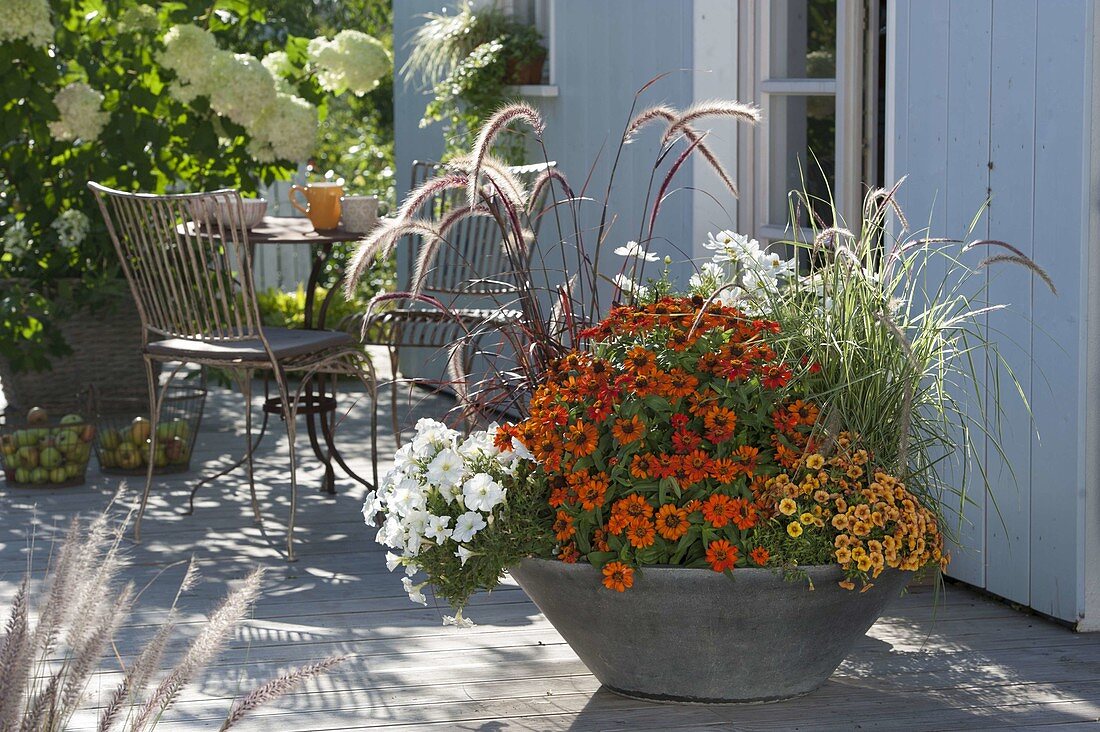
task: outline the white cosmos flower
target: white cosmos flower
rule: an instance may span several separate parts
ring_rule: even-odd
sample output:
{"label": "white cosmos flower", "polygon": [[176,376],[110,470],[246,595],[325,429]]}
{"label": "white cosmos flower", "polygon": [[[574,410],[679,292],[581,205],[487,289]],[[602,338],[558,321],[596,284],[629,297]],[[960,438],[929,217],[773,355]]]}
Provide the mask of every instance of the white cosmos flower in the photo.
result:
{"label": "white cosmos flower", "polygon": [[432,540],[441,545],[450,537],[452,531],[448,527],[451,520],[451,516],[439,516],[428,514],[427,526],[424,532],[425,537]]}
{"label": "white cosmos flower", "polygon": [[465,470],[464,460],[460,454],[454,450],[447,448],[439,452],[430,462],[427,469],[426,476],[431,485],[441,489],[450,487],[458,483],[462,480]]}
{"label": "white cosmos flower", "polygon": [[631,279],[621,274],[615,274],[614,282],[625,294],[633,295],[639,299],[644,299],[650,297],[650,288],[636,283]]}
{"label": "white cosmos flower", "polygon": [[460,565],[464,566],[468,559],[476,553],[460,545],[459,546],[454,555],[460,559]]}
{"label": "white cosmos flower", "polygon": [[465,506],[469,509],[476,511],[488,512],[505,499],[505,489],[487,473],[480,473],[463,483],[463,497]]}
{"label": "white cosmos flower", "polygon": [[421,591],[426,583],[414,584],[409,577],[404,577],[402,581],[404,589],[408,594],[411,601],[419,603],[426,606],[427,602],[425,595]]}
{"label": "white cosmos flower", "polygon": [[466,542],[472,539],[475,534],[486,527],[487,524],[481,514],[473,511],[467,511],[458,517],[456,524],[451,536],[457,542]]}
{"label": "white cosmos flower", "polygon": [[632,258],[641,258],[648,262],[654,262],[659,261],[660,257],[656,253],[651,253],[644,249],[635,241],[628,241],[625,245],[617,248],[613,251],[617,255]]}

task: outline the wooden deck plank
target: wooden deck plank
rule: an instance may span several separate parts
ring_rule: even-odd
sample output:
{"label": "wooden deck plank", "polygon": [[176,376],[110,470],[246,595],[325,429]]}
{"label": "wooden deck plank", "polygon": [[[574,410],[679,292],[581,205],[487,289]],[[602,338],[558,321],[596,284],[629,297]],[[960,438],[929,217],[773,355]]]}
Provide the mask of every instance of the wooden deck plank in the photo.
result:
{"label": "wooden deck plank", "polygon": [[[121,661],[129,662],[164,619],[184,567],[171,565],[195,554],[203,580],[183,601],[180,628],[169,659],[175,658],[229,586],[258,564],[268,568],[263,595],[250,617],[200,682],[187,688],[161,730],[217,729],[234,695],[295,665],[336,653],[350,656],[342,669],[258,712],[238,729],[286,732],[332,730],[650,730],[889,729],[996,729],[1024,724],[1033,729],[1092,726],[1100,715],[1100,636],[1083,636],[952,584],[942,594],[921,586],[895,602],[821,691],[801,699],[771,705],[726,707],[654,704],[605,692],[511,579],[492,594],[475,596],[468,613],[480,626],[467,631],[441,626],[445,605],[412,605],[384,564],[384,551],[358,516],[364,489],[344,479],[334,499],[314,490],[321,472],[302,457],[298,562],[289,566],[281,556],[287,499],[284,438],[265,441],[257,472],[266,532],[253,525],[242,471],[200,492],[194,517],[181,515],[190,486],[201,471],[157,480],[143,527],[144,543],[132,547],[128,577],[143,586],[161,571],[163,575],[147,589],[118,641]],[[62,490],[0,489],[0,607],[11,598],[28,562],[28,523],[37,515],[34,579],[41,579],[51,538],[62,532],[72,514],[100,511],[120,480],[92,473],[86,488]],[[234,394],[213,391],[196,454],[196,469],[226,464],[218,450],[243,443]],[[359,415],[341,428],[348,444],[366,444],[365,416]],[[449,403],[436,396],[421,401],[413,418],[441,413]],[[93,687],[111,689],[118,674],[106,668],[94,677]],[[354,453],[356,467],[369,469],[369,454]],[[142,481],[130,478],[131,499]],[[381,440],[392,449],[391,435]]]}

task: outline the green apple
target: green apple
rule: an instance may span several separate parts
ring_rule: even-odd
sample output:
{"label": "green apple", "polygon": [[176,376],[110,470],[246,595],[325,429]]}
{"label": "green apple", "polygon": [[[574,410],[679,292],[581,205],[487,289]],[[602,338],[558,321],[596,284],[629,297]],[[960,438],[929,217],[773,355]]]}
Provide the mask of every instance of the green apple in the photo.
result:
{"label": "green apple", "polygon": [[26,468],[17,468],[15,472],[15,479],[17,483],[26,484],[31,483],[31,470]]}
{"label": "green apple", "polygon": [[30,482],[34,484],[43,484],[47,482],[49,478],[49,472],[44,468],[38,467],[31,470]]}
{"label": "green apple", "polygon": [[84,471],[84,466],[76,463],[70,463],[64,467],[67,479],[75,479],[81,477]]}
{"label": "green apple", "polygon": [[122,443],[117,450],[118,467],[123,469],[132,470],[138,468],[142,463],[142,458],[139,449],[130,443]]}
{"label": "green apple", "polygon": [[108,450],[113,450],[117,449],[121,441],[120,432],[116,429],[109,428],[102,431],[100,435],[100,445]]}
{"label": "green apple", "polygon": [[49,418],[46,410],[39,407],[35,407],[28,411],[26,422],[31,426],[38,426],[47,424]]}
{"label": "green apple", "polygon": [[161,445],[158,445],[155,450],[154,459],[154,465],[158,468],[163,468],[168,465],[169,461],[165,446]]}
{"label": "green apple", "polygon": [[47,447],[40,451],[39,456],[39,462],[40,466],[50,470],[56,468],[62,464],[64,458],[60,450],[53,446]]}
{"label": "green apple", "polygon": [[15,431],[14,436],[15,440],[18,447],[27,447],[34,446],[37,441],[36,435],[34,430],[26,429]]}
{"label": "green apple", "polygon": [[68,479],[68,475],[66,467],[61,466],[50,470],[48,474],[48,479],[50,483],[58,484],[63,483]]}
{"label": "green apple", "polygon": [[29,469],[36,469],[39,465],[39,452],[37,448],[33,447],[22,447],[17,451],[16,456],[17,464],[21,467]]}
{"label": "green apple", "polygon": [[85,420],[80,414],[71,413],[61,417],[60,424],[63,426],[71,426],[83,424]]}
{"label": "green apple", "polygon": [[135,445],[140,446],[144,445],[146,441],[150,439],[152,430],[150,421],[143,417],[136,417],[131,424],[131,440]]}
{"label": "green apple", "polygon": [[73,449],[81,443],[78,435],[71,431],[62,431],[54,440],[56,448],[66,455],[70,454]]}

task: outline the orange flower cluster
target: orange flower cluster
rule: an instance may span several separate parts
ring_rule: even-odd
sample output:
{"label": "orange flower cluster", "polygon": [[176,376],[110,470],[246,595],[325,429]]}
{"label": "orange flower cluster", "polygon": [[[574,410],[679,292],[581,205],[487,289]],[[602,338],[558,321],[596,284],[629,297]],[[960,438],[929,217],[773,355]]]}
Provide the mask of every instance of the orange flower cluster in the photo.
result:
{"label": "orange flower cluster", "polygon": [[615,307],[607,319],[584,334],[595,344],[590,352],[572,352],[557,363],[533,397],[528,420],[500,430],[499,443],[505,449],[514,435],[535,455],[549,483],[559,558],[570,563],[584,558],[603,569],[605,586],[620,592],[632,586],[634,567],[653,563],[709,567],[718,572],[769,564],[770,551],[754,542],[754,528],[772,512],[763,495],[768,481],[801,455],[818,412],[815,406],[790,398],[795,370],[778,355],[771,342],[779,327],[773,322],[747,318],[735,309],[684,298],[665,298],[646,306]]}
{"label": "orange flower cluster", "polygon": [[892,475],[870,468],[871,457],[866,450],[856,448],[848,433],[842,433],[837,442],[837,451],[830,459],[814,452],[801,460],[797,470],[781,473],[767,480],[757,495],[758,502],[765,504],[772,520],[784,526],[790,541],[807,541],[815,533],[827,539],[834,549],[833,556],[847,576],[839,585],[853,590],[858,579],[865,591],[886,567],[914,571],[934,562],[945,568],[950,557],[943,553],[942,539],[935,516]]}

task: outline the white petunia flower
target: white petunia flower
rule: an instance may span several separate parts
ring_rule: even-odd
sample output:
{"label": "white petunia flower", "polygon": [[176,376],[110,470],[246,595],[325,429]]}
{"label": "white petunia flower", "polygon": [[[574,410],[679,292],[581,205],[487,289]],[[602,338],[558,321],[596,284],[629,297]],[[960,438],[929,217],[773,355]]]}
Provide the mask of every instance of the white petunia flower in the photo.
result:
{"label": "white petunia flower", "polygon": [[536,458],[533,454],[517,437],[513,436],[512,439],[512,450],[519,458],[535,462]]}
{"label": "white petunia flower", "polygon": [[465,506],[469,509],[476,511],[489,512],[505,499],[505,489],[487,473],[479,473],[465,482],[463,486],[463,498]]}
{"label": "white petunia flower", "polygon": [[387,499],[388,509],[402,517],[424,509],[426,505],[426,498],[424,492],[424,487],[412,478],[404,478],[396,487]]}
{"label": "white petunia flower", "polygon": [[632,258],[641,258],[648,262],[654,262],[659,261],[660,257],[656,254],[643,249],[636,241],[629,241],[624,245],[613,250],[616,255]]}
{"label": "white petunia flower", "polygon": [[375,491],[370,491],[366,495],[362,510],[364,520],[367,525],[373,526],[377,515],[384,510],[385,504]]}
{"label": "white petunia flower", "polygon": [[414,584],[408,576],[402,579],[404,589],[408,594],[410,600],[426,606],[427,602],[426,598],[421,590],[427,583]]}
{"label": "white petunia flower", "polygon": [[431,485],[441,489],[448,488],[457,484],[462,480],[465,470],[464,459],[453,449],[444,449],[437,454],[428,465],[426,476]]}
{"label": "white petunia flower", "polygon": [[460,545],[459,546],[455,553],[455,556],[460,559],[460,565],[463,567],[470,557],[475,555],[476,553]]}
{"label": "white petunia flower", "polygon": [[468,511],[457,518],[455,527],[452,533],[451,538],[460,543],[470,541],[476,533],[485,528],[487,524],[481,514],[473,511]]}
{"label": "white petunia flower", "polygon": [[428,514],[427,526],[424,532],[425,537],[432,540],[441,545],[451,537],[451,531],[448,527],[451,520],[451,516],[439,516]]}
{"label": "white petunia flower", "polygon": [[459,454],[465,457],[475,457],[479,456],[494,457],[500,452],[494,443],[494,437],[497,427],[495,423],[486,430],[481,430],[471,433],[458,447]]}
{"label": "white petunia flower", "polygon": [[381,544],[393,548],[404,549],[406,545],[406,532],[399,518],[394,515],[390,515],[386,519],[382,526],[378,531],[376,535],[376,541]]}
{"label": "white petunia flower", "polygon": [[446,626],[453,625],[462,629],[476,627],[476,623],[462,615],[461,611],[458,611],[455,616],[443,616],[443,625]]}
{"label": "white petunia flower", "polygon": [[391,572],[404,563],[402,557],[391,552],[387,552],[385,556],[387,570]]}

